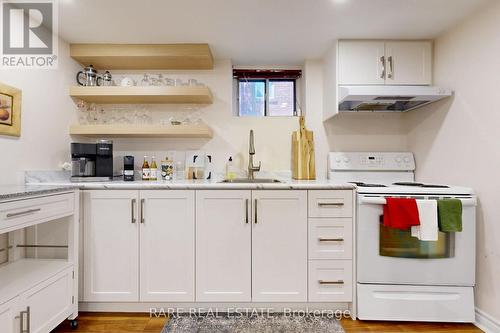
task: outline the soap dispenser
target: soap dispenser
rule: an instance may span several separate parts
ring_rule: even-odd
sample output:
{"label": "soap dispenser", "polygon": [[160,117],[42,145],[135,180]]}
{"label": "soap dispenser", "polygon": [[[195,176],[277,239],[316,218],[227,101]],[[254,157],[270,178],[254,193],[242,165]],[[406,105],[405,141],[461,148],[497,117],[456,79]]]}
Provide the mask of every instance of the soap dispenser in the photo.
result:
{"label": "soap dispenser", "polygon": [[234,167],[232,156],[230,156],[228,161],[226,165],[226,179],[232,180],[232,179],[236,178],[236,173]]}

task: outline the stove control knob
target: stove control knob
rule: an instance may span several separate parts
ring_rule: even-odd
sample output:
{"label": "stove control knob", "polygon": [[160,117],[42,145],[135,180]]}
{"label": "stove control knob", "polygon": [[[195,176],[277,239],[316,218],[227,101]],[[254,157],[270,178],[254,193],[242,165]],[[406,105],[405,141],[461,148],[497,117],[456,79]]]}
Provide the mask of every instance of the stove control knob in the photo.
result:
{"label": "stove control knob", "polygon": [[397,163],[401,163],[402,161],[403,160],[399,157],[397,157],[396,160]]}
{"label": "stove control knob", "polygon": [[343,159],[345,163],[349,163],[350,159],[349,161],[349,158],[346,157]]}
{"label": "stove control knob", "polygon": [[405,163],[409,163],[410,162],[410,158],[409,157],[405,157],[404,160]]}
{"label": "stove control knob", "polygon": [[335,161],[338,163],[342,162],[341,161],[341,160],[338,156]]}

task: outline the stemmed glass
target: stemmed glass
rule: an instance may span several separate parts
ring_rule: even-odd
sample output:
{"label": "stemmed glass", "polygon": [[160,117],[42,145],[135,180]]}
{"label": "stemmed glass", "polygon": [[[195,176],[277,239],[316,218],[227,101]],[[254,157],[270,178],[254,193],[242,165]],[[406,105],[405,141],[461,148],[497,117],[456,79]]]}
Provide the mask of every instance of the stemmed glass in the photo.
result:
{"label": "stemmed glass", "polygon": [[143,78],[140,82],[140,86],[150,86],[152,85],[152,81],[149,74],[144,74]]}

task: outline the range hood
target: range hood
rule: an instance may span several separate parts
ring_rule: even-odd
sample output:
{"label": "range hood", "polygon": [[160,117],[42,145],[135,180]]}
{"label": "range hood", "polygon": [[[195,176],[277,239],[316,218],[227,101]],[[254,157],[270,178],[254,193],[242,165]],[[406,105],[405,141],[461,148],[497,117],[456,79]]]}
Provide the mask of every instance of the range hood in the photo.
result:
{"label": "range hood", "polygon": [[385,85],[383,86],[339,86],[339,112],[406,112],[423,106],[450,96],[452,95],[452,91],[438,87],[430,86],[393,86]]}

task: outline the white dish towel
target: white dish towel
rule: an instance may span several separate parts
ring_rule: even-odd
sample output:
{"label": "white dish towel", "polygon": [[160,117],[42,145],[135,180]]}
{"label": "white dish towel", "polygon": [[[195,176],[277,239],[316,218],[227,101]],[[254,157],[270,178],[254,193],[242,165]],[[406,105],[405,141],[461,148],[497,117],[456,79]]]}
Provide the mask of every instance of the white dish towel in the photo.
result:
{"label": "white dish towel", "polygon": [[420,226],[415,226],[411,227],[411,236],[417,238],[422,241],[438,241],[438,223],[437,200],[416,200],[419,213]]}

